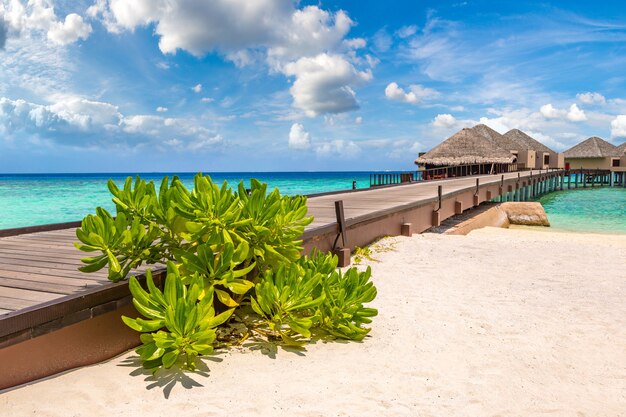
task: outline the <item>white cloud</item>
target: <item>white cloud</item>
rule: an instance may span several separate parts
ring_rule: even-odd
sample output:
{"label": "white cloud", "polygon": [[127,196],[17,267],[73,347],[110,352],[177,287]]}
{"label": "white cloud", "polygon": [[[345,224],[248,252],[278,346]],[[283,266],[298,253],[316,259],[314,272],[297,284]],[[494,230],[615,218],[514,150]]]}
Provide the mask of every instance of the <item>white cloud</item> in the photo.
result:
{"label": "white cloud", "polygon": [[543,105],[540,109],[540,113],[547,119],[552,119],[559,118],[563,117],[565,113],[563,110],[559,110],[555,108],[552,104],[545,104],[547,105]]}
{"label": "white cloud", "polygon": [[361,148],[353,141],[339,140],[335,140],[329,142],[323,143],[317,146],[315,150],[317,154],[322,156],[331,155],[335,155],[347,157],[353,157],[357,155],[361,152]]}
{"label": "white cloud", "polygon": [[192,2],[181,0],[110,0],[108,9],[93,10],[102,15],[110,31],[132,30],[139,26],[155,23],[155,32],[159,37],[159,47],[163,53],[174,53],[179,49],[185,50],[197,56],[201,56],[209,52],[216,51],[226,54],[248,49],[268,48],[270,56],[292,59],[305,55],[314,55],[333,48],[341,42],[353,23],[344,11],[333,13],[323,10],[316,6],[308,6],[300,9],[295,7],[296,2],[276,0],[216,0],[208,2]]}
{"label": "white cloud", "polygon": [[438,114],[434,119],[432,123],[434,127],[444,127],[448,128],[454,126],[457,122],[456,118],[450,114]]}
{"label": "white cloud", "polygon": [[0,5],[0,13],[4,18],[0,20],[4,20],[8,26],[5,30],[5,33],[11,32],[16,36],[24,35],[29,36],[33,33],[42,32],[46,34],[47,38],[54,43],[60,45],[66,45],[88,37],[92,30],[91,26],[83,20],[81,16],[75,13],[70,13],[61,21],[55,13],[53,3],[49,0],[29,0],[25,6],[20,1],[12,1],[5,5]]}
{"label": "white cloud", "polygon": [[312,56],[331,50],[335,50],[342,44],[351,49],[364,47],[365,43],[364,39],[354,39],[342,42],[354,23],[344,11],[340,10],[333,14],[314,6],[309,6],[302,9],[293,11],[289,20],[285,22],[278,39],[269,44],[268,59],[277,68],[281,67],[281,62],[298,59],[303,56]]}
{"label": "white cloud", "polygon": [[362,124],[363,120],[364,119],[360,116],[359,116],[355,118],[354,122],[358,125]]}
{"label": "white cloud", "polygon": [[365,47],[365,39],[345,39],[354,23],[344,11],[331,12],[316,6],[298,7],[298,2],[279,0],[215,0],[208,2],[193,2],[181,0],[109,0],[108,8],[94,7],[91,13],[101,17],[110,31],[133,30],[137,27],[154,24],[154,31],[159,38],[159,47],[163,53],[175,53],[180,49],[199,56],[212,52],[217,52],[238,66],[246,66],[265,58],[270,71],[296,77],[291,91],[295,107],[302,109],[308,116],[348,111],[358,108],[353,87],[359,83],[372,77],[370,69],[356,70],[355,65],[374,67],[375,59],[358,57],[356,50]]}
{"label": "white cloud", "polygon": [[160,106],[156,108],[156,111],[162,113],[167,112],[169,108]]}
{"label": "white cloud", "polygon": [[208,97],[203,97],[201,100],[201,102],[206,103],[210,103],[214,101],[215,101],[215,99]]}
{"label": "white cloud", "polygon": [[575,103],[570,106],[568,110],[561,109],[555,108],[552,104],[548,104],[544,105],[540,108],[540,112],[543,117],[547,119],[563,119],[565,118],[570,121],[577,122],[584,121],[588,119],[584,111],[580,109]]}
{"label": "white cloud", "polygon": [[144,144],[158,145],[165,144],[173,138],[182,142],[187,149],[198,150],[222,143],[223,137],[192,119],[168,118],[151,115],[134,115],[126,116],[119,112],[118,107],[108,103],[88,100],[80,97],[70,96],[58,96],[53,104],[45,105],[28,102],[20,99],[12,100],[4,97],[0,98],[0,129],[6,137],[12,137],[16,133],[26,133],[30,136],[39,137],[57,143],[74,146],[98,146],[105,147],[116,144],[132,147]]}
{"label": "white cloud", "polygon": [[75,42],[80,39],[86,39],[92,31],[91,26],[83,21],[83,19],[79,14],[72,13],[67,15],[64,22],[57,22],[53,23],[47,33],[47,38],[59,45],[66,45]]}
{"label": "white cloud", "polygon": [[311,148],[311,137],[309,133],[305,130],[303,125],[298,123],[294,123],[291,127],[289,134],[288,143],[289,148],[294,149],[303,150]]}
{"label": "white cloud", "polygon": [[568,113],[567,111],[567,119],[571,121],[578,122],[587,120],[587,118],[585,112],[581,109],[580,109],[575,103],[570,106]]}
{"label": "white cloud", "polygon": [[626,138],[626,115],[618,115],[611,123],[611,138]]}
{"label": "white cloud", "polygon": [[411,104],[418,104],[422,102],[439,96],[439,93],[435,90],[418,85],[417,84],[408,86],[411,91],[407,92],[392,81],[385,89],[385,95],[388,99],[396,101],[405,102]]}
{"label": "white cloud", "polygon": [[196,84],[193,88],[192,86],[192,90],[196,93],[200,93],[202,90],[202,84],[198,83],[200,84]]}
{"label": "white cloud", "polygon": [[604,96],[603,95],[596,92],[588,92],[586,93],[580,93],[575,96],[583,103],[586,104],[605,104],[606,100]]}
{"label": "white cloud", "polygon": [[417,32],[418,27],[414,25],[410,25],[408,26],[404,26],[397,30],[396,35],[401,38],[407,38],[413,35]]}
{"label": "white cloud", "polygon": [[359,108],[353,87],[371,79],[372,75],[370,71],[359,71],[341,55],[321,54],[311,58],[302,58],[285,66],[284,70],[285,74],[296,78],[290,90],[296,107],[301,109],[310,117],[328,113],[339,113],[354,110]]}

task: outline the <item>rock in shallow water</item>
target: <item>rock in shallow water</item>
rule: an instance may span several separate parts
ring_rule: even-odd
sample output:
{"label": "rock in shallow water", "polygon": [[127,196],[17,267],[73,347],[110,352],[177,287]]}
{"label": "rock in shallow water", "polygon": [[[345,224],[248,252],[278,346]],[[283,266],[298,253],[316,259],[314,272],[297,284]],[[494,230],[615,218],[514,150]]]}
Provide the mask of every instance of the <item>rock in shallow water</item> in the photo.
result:
{"label": "rock in shallow water", "polygon": [[550,224],[543,206],[538,202],[505,202],[499,206],[504,210],[508,217],[510,224],[518,225],[541,226],[550,226]]}

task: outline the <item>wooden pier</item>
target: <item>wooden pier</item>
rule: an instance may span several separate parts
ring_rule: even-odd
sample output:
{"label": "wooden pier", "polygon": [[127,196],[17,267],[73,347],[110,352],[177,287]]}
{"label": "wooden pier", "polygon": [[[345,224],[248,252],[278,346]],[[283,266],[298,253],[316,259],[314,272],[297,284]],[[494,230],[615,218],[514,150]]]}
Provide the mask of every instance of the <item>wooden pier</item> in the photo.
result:
{"label": "wooden pier", "polygon": [[[59,226],[46,226],[0,232],[0,369],[0,389],[74,367],[103,360],[138,344],[137,334],[124,327],[119,318],[120,314],[134,314],[127,282],[109,283],[105,271],[88,274],[79,272],[80,259],[86,255],[74,248],[76,223]],[[308,200],[309,214],[315,217],[302,236],[306,254],[315,248],[324,251],[334,250],[345,259],[355,246],[365,246],[381,236],[419,233],[454,215],[487,201],[520,201],[532,199],[543,193],[570,188],[584,180],[584,174],[575,182],[562,170],[548,171],[528,171],[437,180],[311,196]],[[613,185],[626,185],[626,173],[609,181]],[[163,281],[163,272],[154,275],[158,286]],[[24,352],[29,352],[29,357],[24,362]],[[85,355],[86,348],[93,352]],[[337,210],[339,200],[342,211]]]}

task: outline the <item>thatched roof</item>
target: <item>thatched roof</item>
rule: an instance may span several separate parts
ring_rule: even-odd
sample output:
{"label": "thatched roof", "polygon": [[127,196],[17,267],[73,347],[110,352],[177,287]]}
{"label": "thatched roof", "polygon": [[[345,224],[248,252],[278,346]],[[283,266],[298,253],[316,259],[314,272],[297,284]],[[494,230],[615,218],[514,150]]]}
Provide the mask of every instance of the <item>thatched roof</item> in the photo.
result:
{"label": "thatched roof", "polygon": [[617,147],[606,141],[598,137],[591,137],[569,149],[564,152],[565,158],[600,158],[620,156]]}
{"label": "thatched roof", "polygon": [[[514,159],[514,156],[500,147],[486,136],[489,132],[483,129],[465,128],[455,134],[431,150],[415,160],[415,164],[426,164],[440,166],[449,166],[469,164],[512,163]],[[481,125],[490,130],[487,126]],[[493,131],[495,134],[499,135],[497,132]]]}
{"label": "thatched roof", "polygon": [[518,144],[518,150],[532,150],[538,152],[555,152],[540,142],[531,137],[525,133],[517,129],[513,129],[502,135]]}
{"label": "thatched roof", "polygon": [[626,142],[625,142],[620,145],[617,146],[618,153],[622,156],[624,156],[626,153]]}
{"label": "thatched roof", "polygon": [[507,151],[515,151],[519,150],[519,145],[510,139],[506,137],[498,132],[483,124],[479,124],[470,129],[474,130],[478,134],[493,142],[497,146]]}

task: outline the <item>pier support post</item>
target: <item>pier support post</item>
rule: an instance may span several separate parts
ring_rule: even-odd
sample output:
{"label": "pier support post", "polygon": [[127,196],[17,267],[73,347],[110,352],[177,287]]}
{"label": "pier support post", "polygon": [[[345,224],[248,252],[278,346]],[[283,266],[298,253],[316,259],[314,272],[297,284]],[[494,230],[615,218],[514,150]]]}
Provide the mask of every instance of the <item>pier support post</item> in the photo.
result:
{"label": "pier support post", "polygon": [[455,214],[458,215],[463,213],[463,203],[460,201],[455,201]]}
{"label": "pier support post", "polygon": [[611,172],[609,174],[609,185],[610,187],[614,187],[614,174],[615,173]]}
{"label": "pier support post", "polygon": [[401,226],[401,235],[407,237],[411,237],[413,233],[412,230],[412,223],[403,223]]}
{"label": "pier support post", "polygon": [[487,190],[486,193],[486,199],[487,201],[491,201],[493,197],[492,196],[492,192],[489,190]]}
{"label": "pier support post", "polygon": [[434,211],[432,212],[431,223],[433,227],[435,227],[440,226],[441,222],[440,218],[440,214],[439,211]]}
{"label": "pier support post", "polygon": [[332,251],[332,253],[338,257],[338,267],[346,267],[350,265],[351,261],[350,256],[351,258],[351,252],[350,248],[339,248]]}

